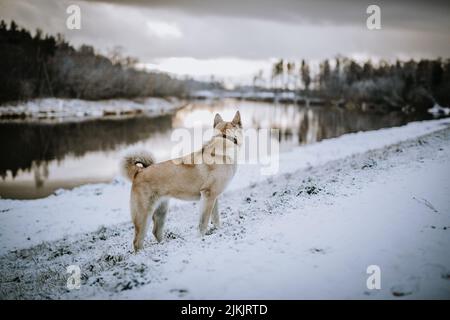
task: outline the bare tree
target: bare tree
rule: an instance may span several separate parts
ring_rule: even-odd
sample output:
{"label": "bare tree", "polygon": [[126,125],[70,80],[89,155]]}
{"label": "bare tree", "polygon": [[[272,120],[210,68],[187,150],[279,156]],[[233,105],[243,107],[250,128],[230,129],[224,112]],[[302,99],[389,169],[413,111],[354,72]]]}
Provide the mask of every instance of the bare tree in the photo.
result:
{"label": "bare tree", "polygon": [[308,64],[304,61],[306,60],[302,60],[300,71],[303,84],[306,92],[309,92],[309,88],[311,81],[310,70]]}

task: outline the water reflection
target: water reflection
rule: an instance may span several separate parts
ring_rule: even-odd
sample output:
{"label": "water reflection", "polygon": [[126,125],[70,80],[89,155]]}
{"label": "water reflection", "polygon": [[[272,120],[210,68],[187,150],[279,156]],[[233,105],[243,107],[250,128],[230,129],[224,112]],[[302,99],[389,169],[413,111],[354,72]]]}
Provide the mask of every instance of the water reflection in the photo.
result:
{"label": "water reflection", "polygon": [[100,150],[105,151],[114,150],[119,146],[131,144],[149,138],[154,132],[169,132],[171,128],[171,115],[152,119],[142,117],[119,120],[94,120],[82,122],[76,122],[52,124],[46,123],[0,123],[0,145],[4,153],[0,162],[0,173],[3,179],[9,170],[12,177],[16,177],[20,170],[31,170],[38,176],[48,176],[48,169],[41,169],[42,165],[52,160],[62,161],[68,154],[75,157],[83,157],[87,152]]}
{"label": "water reflection", "polygon": [[86,183],[109,181],[118,173],[118,163],[124,149],[128,147],[141,147],[149,149],[160,159],[170,158],[170,148],[174,144],[169,138],[173,128],[184,127],[188,128],[201,127],[210,128],[215,113],[220,112],[225,119],[231,119],[238,107],[241,113],[244,127],[265,128],[275,128],[280,130],[281,152],[297,145],[310,143],[352,132],[369,130],[405,124],[409,121],[421,119],[419,115],[407,115],[400,113],[379,114],[345,110],[336,108],[315,107],[307,108],[294,105],[276,105],[267,103],[224,100],[220,101],[193,103],[172,115],[156,118],[138,117],[134,118],[93,120],[80,122],[58,123],[44,123],[4,122],[0,124],[0,146],[3,154],[0,160],[0,173],[2,177],[0,184],[0,196],[4,198],[36,198],[46,196],[59,188],[70,188]]}

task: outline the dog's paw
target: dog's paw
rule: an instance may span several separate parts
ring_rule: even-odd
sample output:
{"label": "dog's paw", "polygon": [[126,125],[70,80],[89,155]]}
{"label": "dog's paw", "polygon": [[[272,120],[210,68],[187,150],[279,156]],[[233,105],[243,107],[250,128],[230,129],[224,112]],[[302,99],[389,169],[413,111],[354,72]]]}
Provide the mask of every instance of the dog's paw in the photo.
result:
{"label": "dog's paw", "polygon": [[221,227],[221,224],[219,220],[212,220],[212,224],[215,229],[217,229]]}
{"label": "dog's paw", "polygon": [[155,238],[158,243],[161,243],[164,237],[163,238],[163,233],[161,232],[157,232],[159,233],[153,233],[153,234]]}
{"label": "dog's paw", "polygon": [[207,228],[202,225],[199,226],[199,230],[198,234],[200,238],[201,237],[205,236],[207,229]]}
{"label": "dog's paw", "polygon": [[135,240],[133,243],[134,252],[136,253],[143,248],[143,242],[140,242]]}

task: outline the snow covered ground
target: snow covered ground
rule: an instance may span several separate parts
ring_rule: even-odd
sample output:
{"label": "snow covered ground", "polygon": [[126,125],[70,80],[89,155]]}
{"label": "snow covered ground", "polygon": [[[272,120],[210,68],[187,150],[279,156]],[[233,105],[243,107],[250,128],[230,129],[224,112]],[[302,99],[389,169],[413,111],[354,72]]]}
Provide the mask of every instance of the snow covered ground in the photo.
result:
{"label": "snow covered ground", "polygon": [[[128,205],[129,183],[119,178],[112,184],[86,185],[70,191],[61,191],[45,199],[33,200],[0,200],[0,298],[167,298],[285,298],[289,299],[306,298],[450,298],[450,169],[450,119],[411,123],[402,127],[350,134],[297,148],[281,155],[279,175],[268,178],[260,175],[258,166],[242,166],[230,187],[220,200],[222,227],[203,238],[197,237],[198,207],[196,203],[174,202],[169,213],[164,241],[158,245],[149,233],[143,251],[133,255],[131,248],[133,228],[129,220]],[[66,268],[70,265],[79,265],[82,272],[82,284],[80,290],[68,290]],[[381,270],[381,290],[369,290],[366,286],[368,265],[378,265]]]}
{"label": "snow covered ground", "polygon": [[97,118],[107,116],[117,116],[143,114],[154,116],[158,116],[172,112],[181,106],[182,102],[174,98],[167,99],[157,98],[147,98],[135,101],[131,100],[117,99],[97,101],[93,101],[74,99],[45,98],[32,100],[16,105],[6,105],[0,107],[0,118],[15,119],[15,118],[40,119],[76,119]]}

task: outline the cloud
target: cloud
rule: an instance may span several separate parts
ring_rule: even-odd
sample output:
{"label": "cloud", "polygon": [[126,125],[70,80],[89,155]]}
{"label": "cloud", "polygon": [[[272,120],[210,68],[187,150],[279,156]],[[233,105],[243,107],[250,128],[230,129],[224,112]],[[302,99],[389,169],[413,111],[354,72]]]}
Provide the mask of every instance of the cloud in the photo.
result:
{"label": "cloud", "polygon": [[[297,60],[304,58],[309,60],[331,58],[339,54],[351,56],[377,57],[393,59],[397,57],[448,57],[450,52],[450,40],[449,3],[431,0],[426,2],[410,1],[380,1],[382,30],[369,31],[366,27],[366,9],[369,2],[352,0],[339,1],[285,0],[276,1],[260,0],[256,1],[234,0],[221,1],[213,0],[206,1],[195,0],[113,1],[21,0],[0,0],[0,10],[3,18],[15,20],[24,27],[34,29],[38,27],[49,33],[63,33],[69,41],[77,45],[90,44],[103,51],[119,46],[123,47],[125,53],[139,58],[143,63],[171,65],[176,61],[197,61],[199,68],[206,68],[215,62],[235,61],[234,66],[245,60],[265,61],[280,57]],[[74,2],[81,6],[81,30],[67,30],[65,26],[66,7]],[[221,65],[210,69],[223,70]],[[196,68],[192,62],[189,68]]]}
{"label": "cloud", "polygon": [[182,35],[182,33],[178,26],[174,23],[170,23],[162,21],[147,21],[147,23],[146,24],[151,34],[155,35],[156,37],[163,38],[180,38]]}
{"label": "cloud", "polygon": [[[236,0],[148,0],[85,0],[89,2],[101,2],[127,6],[137,6],[146,8],[167,10],[199,17],[205,16],[216,17],[226,17],[245,18],[275,21],[286,23],[301,24],[359,25],[365,15],[365,9],[374,1],[362,0]],[[379,0],[375,3],[380,6],[385,24],[390,27],[395,28],[418,29],[422,31],[448,32],[450,25],[448,17],[450,13],[450,2],[446,0],[430,0],[426,1],[416,0],[398,0],[394,1],[384,0]]]}
{"label": "cloud", "polygon": [[159,70],[171,73],[183,74],[206,78],[214,74],[219,74],[224,77],[234,77],[237,73],[249,77],[253,76],[256,70],[263,69],[267,67],[270,61],[262,60],[248,60],[233,58],[228,58],[206,59],[201,60],[189,57],[183,57],[179,58],[168,58],[155,60],[156,64],[148,64],[144,67],[151,68],[158,68]]}

